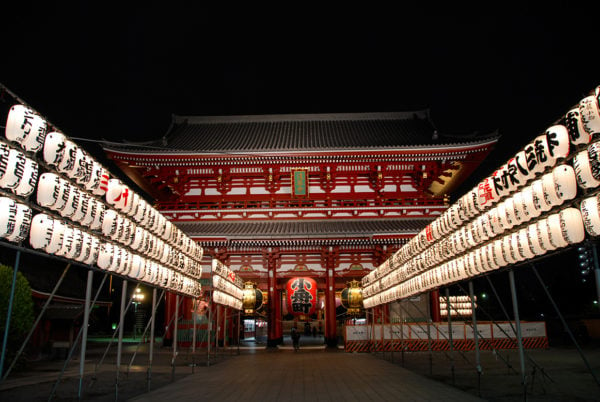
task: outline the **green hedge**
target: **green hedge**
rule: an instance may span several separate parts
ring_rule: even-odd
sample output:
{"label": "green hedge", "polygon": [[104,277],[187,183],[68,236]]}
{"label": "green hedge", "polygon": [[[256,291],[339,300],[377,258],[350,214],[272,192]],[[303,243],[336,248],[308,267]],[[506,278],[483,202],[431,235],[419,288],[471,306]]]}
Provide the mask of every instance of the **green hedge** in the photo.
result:
{"label": "green hedge", "polygon": [[[28,280],[19,272],[18,272],[9,331],[7,346],[7,351],[6,362],[10,362],[32,325],[34,320],[34,306],[31,289]],[[0,265],[0,341],[4,336],[5,326],[13,275],[13,268],[4,265]]]}

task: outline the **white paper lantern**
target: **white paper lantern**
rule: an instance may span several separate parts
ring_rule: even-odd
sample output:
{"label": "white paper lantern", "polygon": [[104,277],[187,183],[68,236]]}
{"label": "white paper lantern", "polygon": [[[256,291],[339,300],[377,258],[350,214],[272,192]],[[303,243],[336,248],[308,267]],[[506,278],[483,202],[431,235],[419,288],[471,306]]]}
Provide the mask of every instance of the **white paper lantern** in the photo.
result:
{"label": "white paper lantern", "polygon": [[83,261],[84,263],[88,265],[92,265],[96,262],[99,255],[100,244],[100,240],[95,236],[90,234],[91,240],[90,253],[87,259]]}
{"label": "white paper lantern", "polygon": [[62,133],[56,132],[51,132],[46,135],[44,144],[43,153],[43,158],[46,163],[51,166],[56,166],[62,162],[64,158],[65,154],[65,145],[66,137]]}
{"label": "white paper lantern", "polygon": [[114,246],[110,243],[103,243],[100,247],[97,262],[98,267],[105,270],[109,270],[113,262],[114,256]]}
{"label": "white paper lantern", "polygon": [[559,214],[560,225],[563,238],[568,244],[575,244],[584,240],[585,236],[585,232],[581,212],[575,208],[567,208],[562,210]]}
{"label": "white paper lantern", "polygon": [[72,216],[75,212],[79,203],[79,198],[80,200],[81,193],[75,186],[69,185],[69,193],[67,201],[64,206],[59,212],[61,216],[68,218]]}
{"label": "white paper lantern", "polygon": [[591,135],[587,133],[582,123],[579,108],[575,108],[568,111],[563,120],[563,125],[567,128],[569,135],[571,143],[576,146],[580,146],[585,145],[589,143],[591,139]]}
{"label": "white paper lantern", "polygon": [[30,234],[29,239],[30,245],[35,249],[44,249],[49,246],[52,238],[52,233],[54,224],[54,220],[49,216],[45,214],[37,214],[32,218]]}
{"label": "white paper lantern", "polygon": [[13,189],[17,187],[22,176],[25,165],[26,159],[23,153],[13,149],[10,149],[8,157],[5,170],[3,174],[0,178],[0,187],[7,189]]}
{"label": "white paper lantern", "polygon": [[562,201],[556,190],[556,188],[554,180],[554,176],[552,172],[542,175],[542,185],[544,193],[544,199],[546,203],[553,206],[560,205]]}
{"label": "white paper lantern", "polygon": [[81,253],[82,249],[83,234],[81,230],[77,228],[73,228],[73,239],[70,247],[65,255],[66,258],[73,259],[77,259]]}
{"label": "white paper lantern", "polygon": [[593,196],[582,200],[580,207],[581,212],[586,232],[592,236],[600,236],[600,214],[598,206],[598,196]]}
{"label": "white paper lantern", "polygon": [[560,161],[564,160],[569,154],[570,150],[570,143],[568,129],[562,125],[555,125],[548,128],[545,133],[546,141],[548,149],[549,166],[554,166]]}
{"label": "white paper lantern", "polygon": [[6,125],[5,134],[7,139],[18,143],[27,150],[32,151],[36,151],[40,148],[44,141],[44,137],[46,133],[47,125],[46,121],[34,112],[33,110],[22,105],[14,105],[10,109]]}
{"label": "white paper lantern", "polygon": [[64,235],[63,235],[61,247],[56,253],[56,255],[65,257],[71,248],[73,240],[73,229],[70,225],[65,225]]}
{"label": "white paper lantern", "polygon": [[23,204],[16,203],[16,208],[17,210],[15,220],[15,224],[14,231],[6,236],[6,239],[12,242],[20,242],[27,238],[28,236],[32,218],[32,210],[27,206]]}
{"label": "white paper lantern", "polygon": [[0,237],[5,238],[13,233],[16,229],[16,224],[17,206],[15,201],[9,198],[5,197],[0,197]]}
{"label": "white paper lantern", "polygon": [[600,179],[598,169],[599,164],[600,166],[600,156],[598,152],[598,148],[592,144],[588,149],[581,151],[574,156],[572,161],[578,183],[581,188],[594,188],[600,186]]}
{"label": "white paper lantern", "polygon": [[92,240],[92,236],[88,233],[84,231],[82,231],[81,247],[81,251],[77,257],[76,256],[76,261],[83,262],[89,258],[91,253]]}
{"label": "white paper lantern", "polygon": [[70,219],[76,222],[81,222],[86,215],[88,211],[90,202],[90,196],[86,193],[82,191],[78,190],[79,191],[79,195],[75,209],[74,213]]}
{"label": "white paper lantern", "polygon": [[538,229],[537,222],[534,222],[527,227],[529,245],[532,252],[537,255],[543,255],[547,250],[543,247],[540,235],[538,233]]}
{"label": "white paper lantern", "polygon": [[51,173],[45,173],[40,176],[38,185],[37,190],[37,195],[36,200],[38,205],[45,207],[52,207],[58,200],[60,196],[60,187],[61,185],[59,177],[55,174]]}
{"label": "white paper lantern", "polygon": [[506,163],[507,181],[512,192],[518,188],[524,185],[531,179],[534,177],[534,173],[529,171],[527,165],[526,156],[524,151],[520,151]]}
{"label": "white paper lantern", "polygon": [[46,252],[50,254],[58,254],[62,248],[62,245],[64,241],[64,236],[67,226],[67,225],[60,220],[55,219],[53,225],[53,229],[51,239],[49,245],[45,249]]}
{"label": "white paper lantern", "polygon": [[116,234],[117,230],[117,222],[118,216],[117,212],[111,209],[107,209],[104,214],[102,221],[102,232],[104,236],[108,237],[112,237]]}
{"label": "white paper lantern", "polygon": [[595,136],[600,134],[600,113],[598,103],[596,96],[592,95],[582,99],[579,103],[579,107],[582,123],[587,133],[591,136]]}
{"label": "white paper lantern", "polygon": [[569,244],[564,238],[562,234],[562,230],[561,225],[559,214],[552,214],[547,218],[549,231],[550,235],[550,239],[551,243],[556,247],[554,248],[560,248],[565,247]]}
{"label": "white paper lantern", "polygon": [[561,165],[553,168],[553,175],[555,186],[556,192],[557,194],[563,202],[575,198],[577,191],[577,182],[575,172],[573,168],[568,165]]}
{"label": "white paper lantern", "polygon": [[76,179],[79,175],[83,174],[83,163],[85,156],[84,152],[81,148],[77,146],[74,151],[71,155],[69,155],[70,160],[67,166],[64,171],[65,174],[72,179]]}
{"label": "white paper lantern", "polygon": [[92,223],[89,226],[91,230],[96,230],[101,229],[102,224],[105,214],[106,208],[103,202],[97,201],[96,202],[96,208],[94,212],[93,219]]}
{"label": "white paper lantern", "polygon": [[121,269],[124,257],[125,257],[125,250],[120,247],[117,245],[113,245],[113,253],[114,257],[111,264],[108,269],[109,271],[114,272],[118,274],[121,273]]}
{"label": "white paper lantern", "polygon": [[66,173],[74,168],[79,147],[75,143],[69,139],[65,139],[64,144],[64,154],[62,159],[56,166],[57,170],[62,173]]}
{"label": "white paper lantern", "polygon": [[533,218],[537,217],[542,213],[541,209],[534,199],[533,190],[531,186],[526,186],[521,192],[522,196],[522,200],[523,210],[526,216],[526,222]]}
{"label": "white paper lantern", "polygon": [[531,243],[529,239],[529,232],[528,228],[524,228],[518,231],[518,242],[519,252],[527,259],[533,258],[537,255],[536,250],[534,250]]}
{"label": "white paper lantern", "polygon": [[85,193],[85,197],[87,201],[87,207],[85,207],[85,214],[80,221],[81,225],[88,227],[92,224],[96,213],[98,201],[87,193]]}
{"label": "white paper lantern", "polygon": [[525,210],[525,207],[522,194],[521,192],[516,192],[511,197],[513,201],[515,217],[517,224],[518,225],[528,220],[528,215]]}
{"label": "white paper lantern", "polygon": [[26,197],[30,195],[35,189],[38,178],[38,163],[30,159],[26,158],[22,175],[17,186],[13,190],[14,193],[19,196]]}

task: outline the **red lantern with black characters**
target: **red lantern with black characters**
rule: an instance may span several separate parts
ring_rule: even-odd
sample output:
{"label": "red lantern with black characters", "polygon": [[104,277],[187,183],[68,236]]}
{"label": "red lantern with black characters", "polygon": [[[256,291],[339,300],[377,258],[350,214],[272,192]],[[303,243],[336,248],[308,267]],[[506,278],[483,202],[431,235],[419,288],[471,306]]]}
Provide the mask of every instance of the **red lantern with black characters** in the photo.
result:
{"label": "red lantern with black characters", "polygon": [[288,312],[294,315],[310,315],[315,314],[317,302],[317,285],[314,279],[306,277],[296,277],[290,279],[286,285],[287,297],[287,304]]}

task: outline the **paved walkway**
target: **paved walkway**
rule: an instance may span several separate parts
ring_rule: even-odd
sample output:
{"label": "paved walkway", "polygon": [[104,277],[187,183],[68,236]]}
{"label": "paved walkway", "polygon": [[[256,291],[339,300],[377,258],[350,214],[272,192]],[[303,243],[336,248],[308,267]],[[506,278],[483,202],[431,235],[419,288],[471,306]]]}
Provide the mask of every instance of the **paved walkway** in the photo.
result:
{"label": "paved walkway", "polygon": [[196,373],[152,392],[141,395],[133,401],[225,401],[247,402],[256,401],[411,401],[457,401],[464,402],[481,400],[469,394],[443,384],[418,375],[391,363],[368,354],[355,354],[334,350],[322,350],[308,349],[297,352],[289,350],[267,349],[230,358],[210,367],[198,367]]}

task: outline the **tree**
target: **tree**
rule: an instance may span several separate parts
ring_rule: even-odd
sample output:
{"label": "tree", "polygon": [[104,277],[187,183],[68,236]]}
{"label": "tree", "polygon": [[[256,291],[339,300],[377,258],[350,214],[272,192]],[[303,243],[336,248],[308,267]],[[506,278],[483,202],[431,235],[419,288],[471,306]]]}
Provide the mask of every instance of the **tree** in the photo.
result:
{"label": "tree", "polygon": [[[7,344],[7,354],[5,362],[9,362],[16,352],[24,338],[32,326],[34,319],[34,305],[30,286],[28,280],[18,271],[11,318]],[[13,268],[4,265],[0,265],[0,340],[4,337],[5,326],[13,275]]]}

